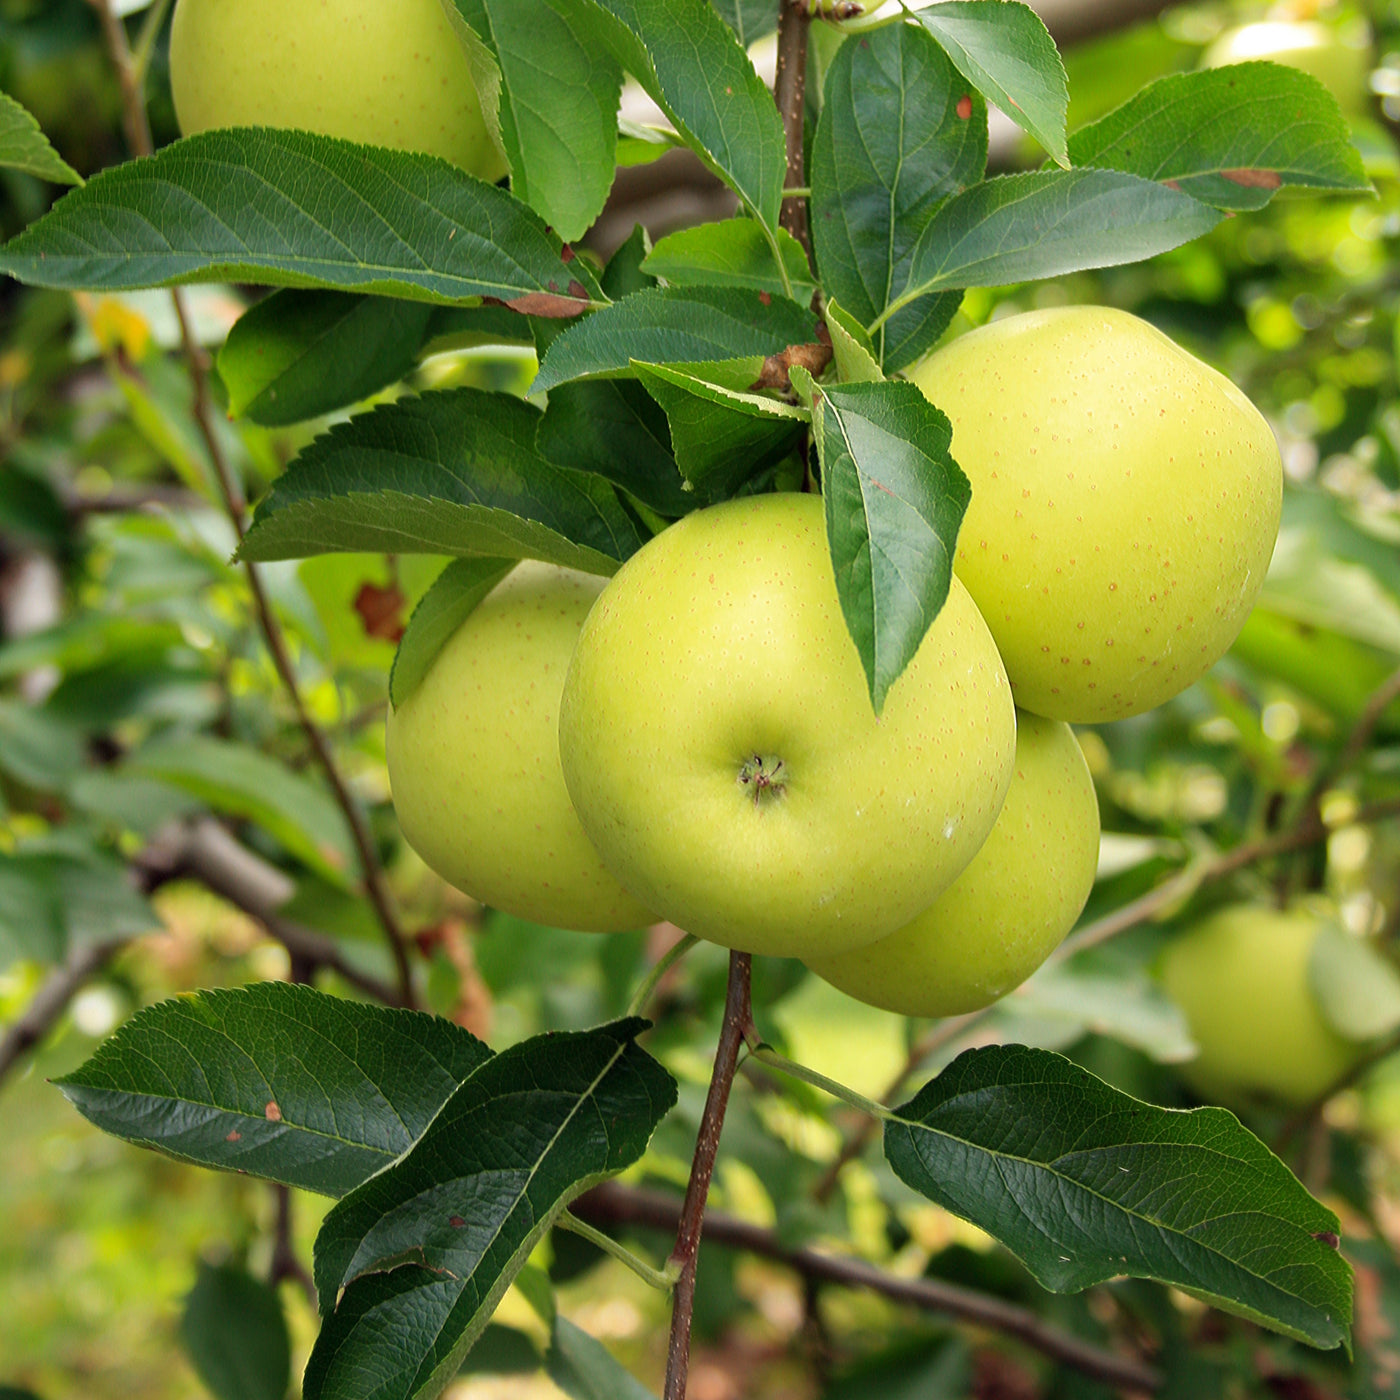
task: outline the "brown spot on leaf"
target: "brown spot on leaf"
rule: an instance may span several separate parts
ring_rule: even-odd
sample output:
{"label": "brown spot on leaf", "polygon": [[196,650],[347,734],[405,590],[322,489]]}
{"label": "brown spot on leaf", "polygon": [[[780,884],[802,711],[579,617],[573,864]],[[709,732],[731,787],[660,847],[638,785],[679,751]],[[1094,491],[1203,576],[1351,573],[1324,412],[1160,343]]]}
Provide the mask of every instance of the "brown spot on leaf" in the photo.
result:
{"label": "brown spot on leaf", "polygon": [[483,299],[494,304],[503,305],[522,314],[536,315],[552,319],[562,319],[574,317],[587,309],[588,296],[586,288],[578,281],[570,281],[567,296],[549,292],[532,292],[504,301],[492,298]]}
{"label": "brown spot on leaf", "polygon": [[972,114],[973,104],[972,99],[970,94],[964,94],[957,102],[955,110],[959,119],[964,120],[969,120]]}
{"label": "brown spot on leaf", "polygon": [[771,305],[772,301],[772,294],[766,291],[759,291],[759,297],[760,303],[766,307]]}
{"label": "brown spot on leaf", "polygon": [[832,348],[817,341],[788,347],[778,353],[765,358],[759,377],[749,386],[750,390],[775,389],[785,393],[792,392],[790,372],[793,367],[803,367],[816,379],[825,370],[832,360]]}
{"label": "brown spot on leaf", "polygon": [[405,629],[402,613],[407,600],[396,584],[380,586],[367,581],[361,585],[355,596],[353,607],[360,617],[366,636],[395,643],[400,640]]}
{"label": "brown spot on leaf", "polygon": [[268,1121],[273,1122],[282,1122],[282,1114],[278,1104],[274,1101],[270,1101],[266,1104],[265,1111],[265,1116]]}
{"label": "brown spot on leaf", "polygon": [[1340,1238],[1336,1233],[1328,1231],[1322,1232],[1314,1233],[1313,1238],[1334,1250],[1339,1250],[1340,1246]]}
{"label": "brown spot on leaf", "polygon": [[454,1214],[449,1219],[449,1223],[452,1228],[457,1229],[464,1228],[467,1222],[462,1216]]}
{"label": "brown spot on leaf", "polygon": [[1162,182],[1166,187],[1178,192],[1181,192],[1181,186],[1179,182],[1173,179],[1169,179]]}
{"label": "brown spot on leaf", "polygon": [[1238,168],[1221,171],[1222,177],[1242,187],[1253,189],[1278,190],[1283,184],[1281,175],[1275,170],[1255,168]]}
{"label": "brown spot on leaf", "polygon": [[231,1130],[226,1136],[225,1141],[230,1142],[237,1142],[241,1140],[241,1134],[236,1130]]}
{"label": "brown spot on leaf", "polygon": [[575,252],[569,243],[562,244],[561,255],[561,260],[566,264],[570,263],[576,256]]}

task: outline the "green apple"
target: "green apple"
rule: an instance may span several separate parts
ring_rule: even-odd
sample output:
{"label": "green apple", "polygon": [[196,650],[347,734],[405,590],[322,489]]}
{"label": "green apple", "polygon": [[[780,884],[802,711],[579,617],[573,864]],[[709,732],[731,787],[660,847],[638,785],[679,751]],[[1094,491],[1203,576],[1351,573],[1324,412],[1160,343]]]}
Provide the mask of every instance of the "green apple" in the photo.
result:
{"label": "green apple", "polygon": [[478,901],[527,920],[552,926],[602,932],[636,928],[656,921],[605,869],[578,822],[564,784],[558,753],[558,714],[565,673],[585,617],[604,584],[600,578],[529,561],[518,565],[475,609],[447,643],[416,690],[389,715],[386,735],[388,767],[395,809],[405,838],[433,870]]}
{"label": "green apple", "polygon": [[963,872],[925,911],[902,929],[870,945],[826,959],[803,959],[820,977],[861,1002],[905,1015],[935,1017],[958,1015],[985,1007],[1017,986],[1039,967],[1074,925],[1092,889],[1097,867],[1100,827],[1097,800],[1088,765],[1069,725],[1020,711],[1017,718],[1015,771],[1002,810],[987,840]]}
{"label": "green apple", "polygon": [[997,640],[1019,707],[1075,724],[1115,720],[1152,709],[1193,683],[1228,649],[1263,585],[1281,517],[1282,471],[1278,447],[1265,419],[1233,384],[1149,324],[1120,310],[1082,305],[1008,316],[951,341],[916,367],[910,377],[953,422],[952,452],[972,482],[972,499],[958,539],[955,567]]}
{"label": "green apple", "polygon": [[1321,81],[1335,97],[1343,112],[1354,116],[1365,112],[1369,102],[1368,83],[1372,64],[1369,38],[1364,24],[1343,30],[1313,21],[1276,20],[1251,23],[1224,31],[1205,51],[1200,66],[1210,69],[1247,61],[1269,60],[1307,73]]}
{"label": "green apple", "polygon": [[212,128],[252,125],[302,129],[366,143],[439,155],[490,182],[506,172],[506,164],[487,130],[466,56],[439,0],[178,0],[170,29],[170,76],[177,117],[184,135]]}
{"label": "green apple", "polygon": [[1335,1081],[1356,1061],[1360,1048],[1337,1033],[1325,1020],[1310,985],[1309,966],[1313,945],[1324,924],[1314,913],[1300,908],[1284,911],[1261,904],[1236,904],[1221,909],[1167,944],[1159,963],[1159,981],[1184,1013],[1200,1053],[1182,1069],[1205,1097],[1231,1102],[1254,1093],[1297,1105],[1308,1103]]}
{"label": "green apple", "polygon": [[664,917],[706,940],[755,953],[821,957],[870,942],[901,926],[930,903],[966,865],[990,833],[1011,778],[1015,719],[1005,672],[978,610],[957,583],[911,663],[890,691],[878,719],[838,599],[820,499],[813,495],[784,493],[742,498],[688,515],[641,548],[608,584],[585,625],[564,686],[559,743],[566,781],[584,827],[618,880]]}

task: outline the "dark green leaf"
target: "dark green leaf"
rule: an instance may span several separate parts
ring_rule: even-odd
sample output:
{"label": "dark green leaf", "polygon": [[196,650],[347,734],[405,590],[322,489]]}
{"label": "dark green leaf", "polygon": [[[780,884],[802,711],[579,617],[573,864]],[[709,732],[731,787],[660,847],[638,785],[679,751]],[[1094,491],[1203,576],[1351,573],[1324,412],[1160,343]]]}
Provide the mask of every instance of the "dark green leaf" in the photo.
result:
{"label": "dark green leaf", "polygon": [[1331,94],[1315,78],[1292,68],[1262,61],[1158,78],[1105,118],[1073,134],[1069,148],[1073,164],[1120,170],[1173,185],[1204,203],[1223,209],[1244,210],[1261,208],[1279,188],[1290,187],[1362,193],[1370,191],[1359,153],[1351,143],[1348,125]]}
{"label": "dark green leaf", "polygon": [[60,201],[51,212],[0,249],[0,270],[33,285],[71,289],[114,290],[205,281],[235,281],[377,293],[443,303],[489,295],[520,311],[542,316],[574,316],[599,293],[583,260],[564,261],[561,244],[533,211],[510,195],[435,157],[365,146],[301,132],[260,128],[210,131],[171,144],[152,157],[112,167]]}
{"label": "dark green leaf", "polygon": [[[827,77],[824,102],[812,147],[812,235],[824,287],[862,326],[874,322],[906,284],[915,244],[943,200],[983,178],[987,152],[987,117],[984,102],[968,94],[966,84],[934,40],[922,29],[897,23],[839,48]],[[913,302],[883,324],[875,337],[876,357],[891,370],[910,363],[931,346],[950,321],[960,301],[960,293],[944,292]]]}
{"label": "dark green leaf", "polygon": [[971,497],[969,482],[949,453],[952,431],[947,418],[913,385],[901,380],[798,389],[812,394],[813,433],[819,454],[828,536],[842,610],[865,671],[874,708],[878,714],[891,687],[912,658],[947,597],[958,530]]}
{"label": "dark green leaf", "polygon": [[986,1230],[1024,1261],[1045,1288],[1074,1292],[1121,1274],[1158,1280],[1317,1347],[1335,1347],[1348,1339],[1352,1305],[1351,1270],[1327,1240],[1341,1230],[1335,1214],[1313,1200],[1276,1157],[1224,1109],[1163,1110],[1124,1095],[1058,1055],[1013,1045],[964,1052],[885,1125],[885,1153],[900,1178],[938,1204]]}
{"label": "dark green leaf", "polygon": [[358,878],[358,858],[343,813],[328,793],[312,781],[252,747],[206,736],[190,736],[156,740],[137,751],[124,766],[125,771],[156,779],[195,796],[219,813],[245,818],[259,824],[292,854],[326,879],[343,884]]}
{"label": "dark green leaf", "polygon": [[5,93],[0,92],[0,166],[19,170],[43,180],[63,184],[82,184],[82,177],[59,156],[42,132],[37,122],[25,108]]}
{"label": "dark green leaf", "polygon": [[603,1344],[566,1319],[556,1316],[550,1349],[546,1359],[549,1378],[572,1400],[655,1400],[654,1395],[617,1361]]}
{"label": "dark green leaf", "polygon": [[698,502],[686,494],[672,452],[666,417],[638,382],[620,379],[581,381],[553,388],[536,438],[541,455],[558,466],[597,473],[627,491],[645,505],[665,516],[676,517],[693,509]]}
{"label": "dark green leaf", "polygon": [[486,557],[457,559],[448,565],[414,611],[399,643],[390,677],[390,700],[396,708],[405,702],[428,672],[442,648],[476,607],[517,562]]}
{"label": "dark green leaf", "polygon": [[533,1339],[523,1331],[499,1323],[491,1323],[486,1328],[465,1359],[458,1375],[517,1375],[534,1374],[542,1368],[543,1359]]}
{"label": "dark green leaf", "polygon": [[234,325],[218,358],[218,370],[229,394],[229,412],[265,425],[293,424],[350,406],[403,377],[415,362],[435,309],[423,303],[342,293],[290,290],[277,291],[247,311]]}
{"label": "dark green leaf", "polygon": [[658,242],[643,264],[645,271],[672,284],[733,286],[785,295],[804,305],[810,303],[815,287],[804,250],[788,231],[779,229],[776,239],[788,280],[786,289],[771,246],[758,224],[753,219],[735,218],[702,224],[667,235]]}
{"label": "dark green leaf", "polygon": [[735,35],[707,0],[568,0],[572,6],[589,6],[600,22],[600,34],[672,122],[684,141],[771,233],[776,230],[787,164],[782,128],[774,102]]}
{"label": "dark green leaf", "polygon": [[0,968],[19,958],[59,962],[71,949],[144,934],[158,927],[160,920],[132,886],[126,867],[74,836],[31,841],[13,852],[0,852]]}
{"label": "dark green leaf", "polygon": [[757,356],[747,359],[692,365],[636,365],[642,383],[666,413],[677,467],[694,489],[692,500],[703,502],[726,498],[788,451],[809,419],[805,410],[748,389],[762,368]]}
{"label": "dark green leaf", "polygon": [[979,91],[1040,142],[1059,164],[1068,165],[1065,130],[1069,96],[1065,71],[1053,40],[1036,11],[1016,0],[949,0],[918,11],[915,17],[938,41],[958,68]]}
{"label": "dark green leaf", "polygon": [[180,1340],[202,1382],[217,1400],[284,1400],[291,1378],[290,1336],[277,1291],[238,1268],[200,1263],[196,1284],[188,1296],[180,1326]]}
{"label": "dark green leaf", "polygon": [[746,48],[777,28],[779,8],[769,0],[711,0],[715,7]]}
{"label": "dark green leaf", "polygon": [[495,67],[497,128],[510,166],[512,191],[538,212],[565,240],[580,237],[600,214],[612,183],[617,132],[616,119],[622,76],[617,60],[597,43],[585,16],[561,0],[455,0],[456,10],[488,50]]}
{"label": "dark green leaf", "polygon": [[1078,169],[1031,172],[988,180],[947,201],[928,224],[914,252],[906,285],[895,302],[900,306],[930,291],[951,287],[990,286],[1060,276],[1073,271],[1140,261],[1209,232],[1221,218],[1219,211],[1157,183],[1114,171]]}
{"label": "dark green leaf", "polygon": [[1308,972],[1310,985],[1322,1013],[1332,1028],[1348,1039],[1362,1042],[1392,1034],[1400,1025],[1400,972],[1370,941],[1354,937],[1332,921],[1324,921],[1309,953]]}
{"label": "dark green leaf", "polygon": [[634,521],[623,509],[612,487],[601,478],[554,466],[539,454],[535,441],[540,411],[512,396],[460,389],[400,400],[337,426],[305,449],[259,507],[240,553],[260,561],[335,551],[419,552],[459,556],[532,557],[595,573],[610,574],[644,541]]}
{"label": "dark green leaf", "polygon": [[774,354],[791,345],[812,342],[816,337],[816,319],[812,312],[786,299],[761,292],[719,287],[647,288],[568,328],[554,341],[543,361],[532,391],[538,392],[575,379],[603,376],[632,375],[632,361],[661,364],[693,363]]}
{"label": "dark green leaf", "polygon": [[634,293],[655,285],[655,280],[643,267],[651,248],[651,242],[646,228],[638,222],[630,234],[609,259],[600,279],[600,284],[605,295],[613,301],[618,301]]}
{"label": "dark green leaf", "polygon": [[305,1400],[397,1400],[438,1394],[489,1319],[494,1307],[556,1215],[579,1193],[639,1159],[656,1125],[675,1100],[675,1082],[633,1039],[647,1023],[633,1019],[588,1032],[538,1036],[501,1053],[465,1081],[406,1156],[345,1198],[326,1218],[316,1245],[316,1276],[326,1319],[305,1374]]}
{"label": "dark green leaf", "polygon": [[248,1173],[332,1196],[342,1195],[406,1151],[462,1082],[492,1054],[468,1032],[438,1017],[350,1002],[293,984],[262,983],[235,990],[204,991],[148,1007],[123,1026],[80,1068],[57,1082],[78,1110],[105,1132],[201,1165]]}
{"label": "dark green leaf", "polygon": [[80,731],[42,709],[15,700],[0,698],[0,770],[19,782],[42,791],[63,791],[82,769],[86,758],[85,738]]}

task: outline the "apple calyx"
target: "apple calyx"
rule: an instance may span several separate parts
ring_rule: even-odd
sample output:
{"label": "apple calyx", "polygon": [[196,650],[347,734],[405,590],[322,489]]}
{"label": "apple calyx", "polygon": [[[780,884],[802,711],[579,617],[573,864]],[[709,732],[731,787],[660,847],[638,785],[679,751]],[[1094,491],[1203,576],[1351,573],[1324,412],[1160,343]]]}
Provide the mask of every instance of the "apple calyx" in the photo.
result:
{"label": "apple calyx", "polygon": [[756,807],[765,801],[774,801],[783,796],[786,785],[783,760],[777,757],[754,754],[741,765],[737,779],[739,784],[751,790],[753,802]]}

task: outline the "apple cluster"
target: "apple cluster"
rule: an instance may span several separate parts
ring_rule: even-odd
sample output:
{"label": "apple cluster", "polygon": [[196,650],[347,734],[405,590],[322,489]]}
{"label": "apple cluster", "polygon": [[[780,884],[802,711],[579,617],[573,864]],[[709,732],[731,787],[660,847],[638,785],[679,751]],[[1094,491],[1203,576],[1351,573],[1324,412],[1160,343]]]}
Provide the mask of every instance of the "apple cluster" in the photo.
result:
{"label": "apple cluster", "polygon": [[727,948],[800,958],[822,977],[866,1002],[910,1015],[943,1016],[983,1007],[1024,981],[1074,926],[1094,880],[1100,827],[1093,784],[1071,727],[1142,714],[1196,681],[1231,644],[1261,587],[1279,524],[1283,473],[1268,424],[1234,385],[1143,321],[1110,308],[1079,307],[1011,316],[956,339],[929,357],[911,377],[953,423],[952,451],[973,485],[947,601],[876,717],[838,598],[820,497],[792,492],[746,497],[694,512],[662,531],[606,582],[545,565],[523,563],[466,619],[418,689],[389,715],[387,761],[405,837],[447,879],[482,901],[539,922],[605,932],[664,918]]}

